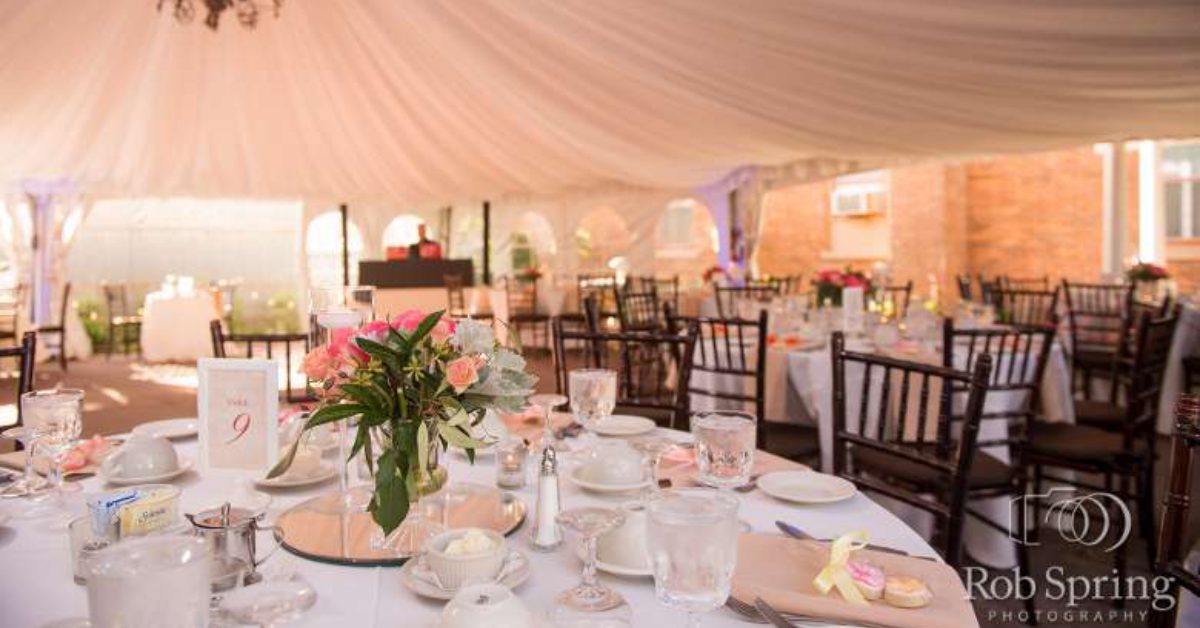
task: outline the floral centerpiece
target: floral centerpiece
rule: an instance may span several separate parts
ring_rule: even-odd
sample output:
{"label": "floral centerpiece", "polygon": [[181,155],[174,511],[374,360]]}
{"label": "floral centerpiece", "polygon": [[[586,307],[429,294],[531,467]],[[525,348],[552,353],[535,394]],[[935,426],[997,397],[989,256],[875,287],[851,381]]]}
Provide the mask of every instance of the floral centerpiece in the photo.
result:
{"label": "floral centerpiece", "polygon": [[817,304],[822,305],[828,303],[834,306],[841,306],[843,288],[862,287],[865,294],[869,295],[873,291],[869,276],[865,273],[848,267],[844,270],[826,269],[818,272],[812,283],[816,294]]}
{"label": "floral centerpiece", "polygon": [[704,283],[710,283],[716,280],[718,277],[728,279],[729,276],[727,272],[722,266],[715,265],[705,270],[702,275],[702,279]]}
{"label": "floral centerpiece", "polygon": [[[386,536],[399,527],[409,511],[409,505],[421,495],[438,490],[447,478],[437,465],[438,452],[451,445],[463,448],[473,463],[475,449],[487,444],[473,436],[471,428],[479,423],[488,409],[509,412],[521,411],[536,382],[519,354],[497,344],[491,326],[474,320],[450,320],[439,311],[428,315],[412,309],[389,321],[373,321],[357,329],[334,330],[329,344],[312,349],[305,357],[302,368],[309,378],[320,383],[321,402],[303,426],[304,431],[325,424],[358,418],[349,459],[364,451],[367,465],[374,478],[374,491],[367,509]],[[267,477],[279,477],[291,464],[300,441],[299,437]]]}
{"label": "floral centerpiece", "polygon": [[520,271],[517,276],[520,280],[528,282],[534,282],[540,279],[544,275],[539,268],[534,266],[529,266]]}
{"label": "floral centerpiece", "polygon": [[1153,282],[1170,278],[1170,275],[1165,267],[1151,263],[1137,263],[1129,268],[1126,273],[1127,278],[1132,282]]}

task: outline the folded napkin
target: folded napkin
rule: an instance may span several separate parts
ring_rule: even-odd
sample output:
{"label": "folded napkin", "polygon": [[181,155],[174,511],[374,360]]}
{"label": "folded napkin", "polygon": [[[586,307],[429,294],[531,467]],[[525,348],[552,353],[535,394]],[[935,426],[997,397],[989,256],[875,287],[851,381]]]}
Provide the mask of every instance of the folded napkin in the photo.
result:
{"label": "folded napkin", "polygon": [[[673,487],[680,488],[691,486],[697,486],[695,479],[697,468],[694,461],[694,456],[688,457],[675,456],[669,452],[663,459],[659,466],[659,479],[670,479]],[[752,474],[759,475],[776,471],[791,470],[807,470],[809,467],[763,451],[756,451],[755,456],[755,462]]]}
{"label": "folded napkin", "polygon": [[829,560],[829,543],[794,539],[778,535],[742,534],[739,538],[738,561],[733,580],[732,596],[750,603],[758,596],[777,609],[844,623],[866,622],[905,628],[978,628],[979,624],[964,587],[955,570],[944,563],[862,549],[854,553],[854,560],[867,560],[878,566],[888,575],[903,575],[922,579],[934,595],[930,605],[920,609],[897,609],[881,601],[874,601],[862,607],[845,601],[835,590],[824,596],[812,582]]}

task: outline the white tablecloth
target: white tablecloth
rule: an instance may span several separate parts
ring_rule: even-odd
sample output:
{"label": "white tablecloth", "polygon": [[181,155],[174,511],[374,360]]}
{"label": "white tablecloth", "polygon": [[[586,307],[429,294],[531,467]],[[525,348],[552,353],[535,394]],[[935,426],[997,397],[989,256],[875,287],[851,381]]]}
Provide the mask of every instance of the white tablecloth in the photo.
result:
{"label": "white tablecloth", "polygon": [[[0,551],[5,563],[0,572],[0,588],[6,601],[3,625],[18,628],[35,627],[57,619],[86,616],[86,588],[73,584],[66,530],[50,530],[35,522],[17,519],[8,521],[11,530],[0,529]],[[298,571],[315,586],[319,596],[316,606],[292,626],[435,626],[443,603],[416,597],[401,584],[398,568],[344,567],[303,560],[281,552],[269,560],[294,560]],[[788,505],[757,492],[742,495],[741,517],[759,532],[775,532],[774,520],[786,519],[821,537],[835,536],[853,529],[868,529],[873,542],[902,549],[918,555],[933,555],[932,549],[908,526],[862,494],[840,503],[817,506]],[[536,613],[544,612],[555,595],[577,582],[581,565],[571,548],[548,554],[530,552],[527,536],[529,521],[508,540],[530,558],[534,574],[515,591]],[[633,625],[641,627],[682,625],[683,615],[656,602],[652,581],[600,575],[603,581],[619,590],[633,607]],[[213,472],[200,477],[191,472],[182,481],[182,512],[193,512],[221,504],[238,475]],[[491,484],[496,474],[489,459],[472,467],[458,456],[448,456],[452,480]],[[628,498],[603,497],[583,492],[564,479],[562,483],[566,507],[593,505],[615,506]],[[286,508],[333,486],[328,484],[318,488],[275,493],[268,520]],[[704,618],[705,627],[746,625],[739,617],[721,608]],[[532,486],[515,492],[532,508],[536,497]],[[197,450],[194,441],[179,447],[181,454],[194,458]],[[85,494],[100,489],[98,479],[84,481]]]}
{"label": "white tablecloth", "polygon": [[152,362],[169,361],[192,362],[200,358],[212,355],[210,328],[210,322],[221,317],[212,294],[206,291],[193,292],[186,294],[175,294],[160,291],[148,294],[145,298],[141,331],[141,346],[144,359]]}

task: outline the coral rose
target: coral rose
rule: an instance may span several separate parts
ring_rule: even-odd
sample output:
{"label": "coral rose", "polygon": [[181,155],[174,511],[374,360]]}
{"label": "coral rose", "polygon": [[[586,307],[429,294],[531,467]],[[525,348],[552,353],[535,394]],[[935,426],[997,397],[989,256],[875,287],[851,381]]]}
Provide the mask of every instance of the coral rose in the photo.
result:
{"label": "coral rose", "polygon": [[456,330],[456,323],[451,319],[442,317],[430,332],[432,339],[437,343],[441,344],[447,342],[454,334]]}
{"label": "coral rose", "polygon": [[328,347],[322,346],[310,351],[304,358],[302,365],[302,371],[309,380],[318,381],[324,381],[336,372],[337,360],[331,353]]}
{"label": "coral rose", "polygon": [[461,393],[468,389],[471,385],[477,382],[479,377],[478,372],[482,362],[477,356],[464,356],[449,362],[446,366],[446,381],[457,393]]}

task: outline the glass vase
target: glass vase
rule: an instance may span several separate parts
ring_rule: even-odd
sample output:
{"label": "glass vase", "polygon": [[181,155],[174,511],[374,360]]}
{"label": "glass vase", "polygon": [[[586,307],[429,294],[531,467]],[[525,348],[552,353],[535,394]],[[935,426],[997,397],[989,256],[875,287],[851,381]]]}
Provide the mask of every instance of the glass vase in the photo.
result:
{"label": "glass vase", "polygon": [[448,471],[439,464],[439,442],[436,436],[437,418],[426,420],[426,428],[431,436],[426,451],[426,468],[421,468],[415,459],[408,470],[410,507],[405,518],[397,528],[385,536],[382,528],[376,528],[372,541],[373,548],[389,551],[398,556],[415,556],[422,551],[427,541],[445,530],[439,514],[445,508],[437,508],[436,496],[448,481]]}

